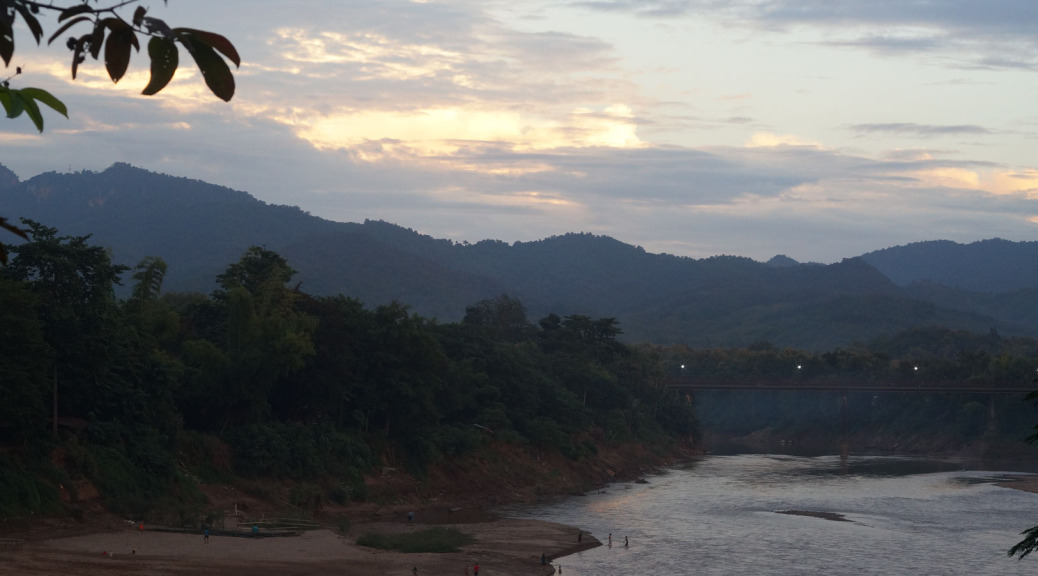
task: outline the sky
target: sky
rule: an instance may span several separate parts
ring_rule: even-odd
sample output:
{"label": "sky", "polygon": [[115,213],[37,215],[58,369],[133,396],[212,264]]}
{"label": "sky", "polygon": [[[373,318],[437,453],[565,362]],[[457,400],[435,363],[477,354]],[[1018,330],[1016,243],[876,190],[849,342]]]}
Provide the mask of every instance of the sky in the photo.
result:
{"label": "sky", "polygon": [[[316,216],[344,222],[382,220],[455,242],[530,241],[576,231],[604,235],[655,252],[702,258],[726,253],[765,261],[780,253],[800,261],[829,263],[887,247],[938,239],[968,243],[990,238],[1038,240],[1038,3],[1033,0],[493,0],[466,1],[234,0],[170,0],[139,3],[168,24],[219,32],[235,45],[242,58],[234,99],[225,103],[209,93],[185,49],[173,82],[157,96],[140,96],[150,74],[146,54],[135,54],[126,76],[113,85],[101,62],[88,59],[71,79],[69,53],[61,40],[36,48],[27,29],[17,28],[12,87],[33,86],[49,90],[69,105],[69,119],[44,109],[45,131],[39,135],[25,117],[0,123],[0,162],[24,180],[39,173],[104,169],[116,162],[243,190],[268,203],[296,205]],[[57,28],[53,18],[43,20],[46,36]]]}

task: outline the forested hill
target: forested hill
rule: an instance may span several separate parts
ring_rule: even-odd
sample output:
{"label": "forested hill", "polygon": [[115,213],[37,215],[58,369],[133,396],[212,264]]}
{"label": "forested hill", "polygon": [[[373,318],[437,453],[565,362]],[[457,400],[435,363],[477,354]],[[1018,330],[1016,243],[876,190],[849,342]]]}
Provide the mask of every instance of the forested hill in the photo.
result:
{"label": "forested hill", "polygon": [[948,241],[935,241],[921,242],[879,250],[865,254],[862,258],[882,271],[894,281],[903,285],[920,282],[928,282],[980,292],[999,293],[1038,287],[1038,241],[1014,242],[996,238],[967,244],[960,244]]}
{"label": "forested hill", "polygon": [[[315,217],[295,207],[268,205],[243,192],[188,179],[158,174],[117,163],[103,172],[45,173],[23,182],[0,166],[0,214],[12,220],[25,216],[70,235],[92,234],[92,242],[110,248],[114,261],[131,267],[147,256],[158,256],[169,264],[163,290],[212,292],[216,277],[251,245],[263,246],[287,258],[307,294],[351,296],[372,307],[398,300],[422,316],[457,321],[474,301],[506,294],[521,300],[534,318],[550,313],[616,317],[627,340],[707,346],[743,346],[756,342],[820,350],[866,341],[915,326],[943,326],[986,333],[993,328],[1006,335],[1038,335],[1038,280],[1019,271],[1035,243],[983,242],[983,269],[964,265],[955,243],[934,243],[887,249],[831,265],[800,265],[786,258],[767,264],[731,255],[697,259],[656,254],[607,237],[572,233],[532,242],[510,244],[493,240],[464,244],[433,238],[386,222],[338,223]],[[984,284],[976,282],[975,271],[983,271]]]}

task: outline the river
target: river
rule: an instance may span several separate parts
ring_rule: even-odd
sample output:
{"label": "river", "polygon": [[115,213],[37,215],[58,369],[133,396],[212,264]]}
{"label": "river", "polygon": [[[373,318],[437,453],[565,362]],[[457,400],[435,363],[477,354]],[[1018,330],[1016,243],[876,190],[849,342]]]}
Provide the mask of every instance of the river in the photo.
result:
{"label": "river", "polygon": [[[649,482],[613,484],[598,492],[545,505],[509,510],[509,515],[538,518],[581,527],[607,545],[555,560],[565,576],[710,575],[941,575],[1029,575],[1038,572],[1038,553],[1021,560],[1006,556],[1007,549],[1021,539],[1019,532],[1038,523],[1038,495],[995,485],[1016,473],[965,469],[961,464],[914,458],[854,456],[729,455],[708,457],[645,479]],[[842,520],[794,514],[790,511],[843,515]]]}

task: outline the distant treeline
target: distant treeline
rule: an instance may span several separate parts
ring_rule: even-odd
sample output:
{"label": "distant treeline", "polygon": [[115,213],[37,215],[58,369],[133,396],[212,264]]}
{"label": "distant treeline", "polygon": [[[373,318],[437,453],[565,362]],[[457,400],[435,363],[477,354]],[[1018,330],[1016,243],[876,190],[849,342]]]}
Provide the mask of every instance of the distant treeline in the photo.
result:
{"label": "distant treeline", "polygon": [[[140,517],[167,498],[190,496],[193,478],[225,474],[328,481],[338,500],[365,498],[363,476],[385,461],[420,474],[431,463],[494,441],[559,451],[570,459],[593,458],[601,444],[637,441],[661,445],[696,434],[695,410],[686,397],[663,388],[663,367],[653,348],[624,345],[615,339],[621,332],[614,319],[549,315],[533,324],[519,301],[505,295],[472,303],[462,322],[443,324],[411,314],[402,302],[369,309],[348,296],[313,297],[292,287],[293,269],[276,252],[253,246],[217,277],[218,288],[211,294],[161,292],[166,265],[160,258],[146,258],[132,269],[112,263],[107,252],[84,237],[63,237],[54,229],[26,220],[30,241],[10,249],[13,258],[0,271],[0,448],[0,516],[61,509],[57,486],[72,490],[78,477],[88,479],[115,510]],[[128,271],[133,296],[118,301],[113,288]]]}

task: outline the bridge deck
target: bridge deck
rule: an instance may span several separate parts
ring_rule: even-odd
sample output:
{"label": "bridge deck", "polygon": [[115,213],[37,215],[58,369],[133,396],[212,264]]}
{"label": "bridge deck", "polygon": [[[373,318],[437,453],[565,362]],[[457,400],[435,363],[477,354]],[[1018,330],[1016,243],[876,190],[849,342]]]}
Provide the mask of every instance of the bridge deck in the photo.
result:
{"label": "bridge deck", "polygon": [[962,381],[938,380],[905,380],[889,381],[848,378],[727,378],[715,377],[693,378],[686,377],[667,380],[666,387],[674,389],[697,390],[760,390],[813,391],[863,391],[886,392],[1026,394],[1035,390],[1038,386],[1031,381],[1015,382]]}

